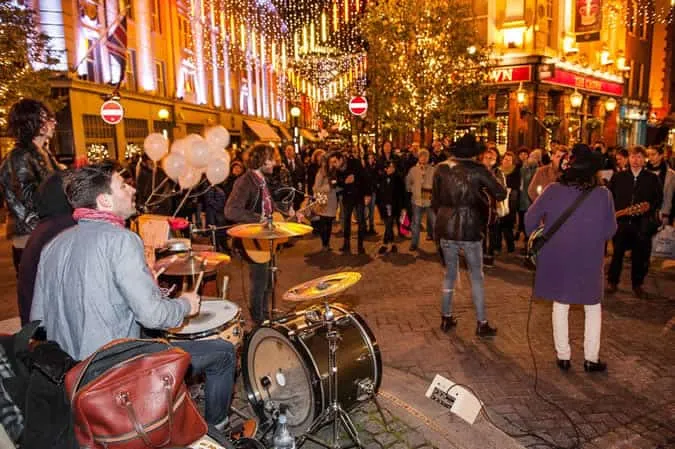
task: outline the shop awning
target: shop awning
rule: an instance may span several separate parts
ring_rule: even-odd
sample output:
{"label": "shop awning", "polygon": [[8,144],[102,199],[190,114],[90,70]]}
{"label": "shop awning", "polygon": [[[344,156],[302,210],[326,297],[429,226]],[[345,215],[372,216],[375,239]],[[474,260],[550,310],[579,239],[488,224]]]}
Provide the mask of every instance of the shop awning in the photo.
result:
{"label": "shop awning", "polygon": [[249,129],[263,142],[281,142],[281,139],[278,134],[274,131],[272,127],[266,123],[250,120],[244,120],[244,122]]}
{"label": "shop awning", "polygon": [[275,126],[280,132],[282,136],[283,140],[290,141],[292,140],[292,136],[285,126],[281,125],[277,125],[279,126]]}
{"label": "shop awning", "polygon": [[305,139],[311,142],[317,142],[321,139],[318,139],[312,131],[305,129],[301,129],[300,132],[301,136]]}

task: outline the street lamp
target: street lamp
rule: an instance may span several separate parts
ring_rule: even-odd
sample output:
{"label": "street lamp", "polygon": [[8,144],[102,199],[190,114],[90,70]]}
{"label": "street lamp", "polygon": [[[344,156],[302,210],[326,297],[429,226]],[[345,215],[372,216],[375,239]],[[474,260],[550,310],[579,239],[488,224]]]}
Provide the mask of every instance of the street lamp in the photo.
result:
{"label": "street lamp", "polygon": [[294,106],[289,110],[292,118],[293,130],[293,141],[294,149],[297,155],[299,152],[299,135],[298,120],[301,114],[301,110],[298,106]]}
{"label": "street lamp", "polygon": [[583,95],[576,90],[570,95],[570,105],[575,111],[577,115],[578,123],[578,130],[577,141],[581,141],[582,134],[581,133],[581,128],[582,124],[581,115],[579,111],[583,101]]}
{"label": "street lamp", "polygon": [[518,104],[522,106],[526,104],[528,97],[527,92],[523,89],[522,82],[521,82],[517,91],[516,92],[516,97]]}
{"label": "street lamp", "polygon": [[615,110],[617,105],[617,103],[615,99],[614,98],[610,98],[606,100],[604,105],[605,109],[607,112],[611,112]]}

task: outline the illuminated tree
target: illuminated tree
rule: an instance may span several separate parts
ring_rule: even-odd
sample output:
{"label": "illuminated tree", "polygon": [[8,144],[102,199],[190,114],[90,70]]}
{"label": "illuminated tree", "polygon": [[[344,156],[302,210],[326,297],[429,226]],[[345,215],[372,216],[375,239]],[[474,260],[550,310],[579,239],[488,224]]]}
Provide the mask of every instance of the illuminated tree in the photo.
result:
{"label": "illuminated tree", "polygon": [[360,30],[368,44],[368,61],[369,97],[384,123],[394,127],[419,127],[424,140],[424,130],[432,121],[434,129],[445,130],[452,127],[458,113],[470,107],[480,96],[480,90],[488,75],[490,49],[481,42],[474,25],[470,2],[463,0],[381,0],[369,4]]}
{"label": "illuminated tree", "polygon": [[[11,105],[18,100],[25,97],[33,98],[50,103],[50,92],[49,77],[54,73],[47,69],[36,70],[34,66],[48,67],[56,62],[48,46],[49,40],[48,36],[40,31],[35,19],[34,11],[23,7],[10,0],[0,0],[0,128],[5,127],[7,114]],[[51,106],[57,106],[59,102],[51,102]]]}

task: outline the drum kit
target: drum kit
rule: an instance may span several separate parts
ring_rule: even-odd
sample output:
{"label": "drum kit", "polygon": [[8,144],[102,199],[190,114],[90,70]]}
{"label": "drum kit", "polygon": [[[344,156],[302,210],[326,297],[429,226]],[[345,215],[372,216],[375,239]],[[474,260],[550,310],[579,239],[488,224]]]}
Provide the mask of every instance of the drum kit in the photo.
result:
{"label": "drum kit", "polygon": [[[166,331],[165,337],[171,340],[190,340],[221,338],[242,349],[242,378],[248,401],[261,422],[260,432],[264,441],[274,429],[281,409],[285,411],[288,427],[300,446],[307,440],[329,449],[342,449],[346,447],[362,447],[357,430],[347,412],[360,403],[376,398],[382,378],[382,362],[378,344],[368,325],[357,312],[335,301],[337,297],[360,280],[361,274],[353,272],[340,272],[308,281],[289,289],[282,297],[283,301],[296,305],[294,312],[280,316],[274,316],[277,263],[276,246],[288,240],[311,232],[311,227],[299,223],[270,222],[266,223],[245,224],[232,227],[227,232],[234,238],[240,239],[259,256],[266,254],[271,277],[272,317],[244,336],[241,309],[234,303],[225,299],[228,277],[224,278],[221,298],[203,298],[199,315],[186,320],[181,327]],[[194,249],[187,238],[182,241],[168,241],[167,247],[179,253],[157,260],[155,272],[169,276],[198,276],[200,282],[204,273],[214,273],[220,265],[231,262],[228,255]],[[330,426],[331,440],[320,439],[317,432]],[[346,446],[341,445],[341,428],[352,442]]]}

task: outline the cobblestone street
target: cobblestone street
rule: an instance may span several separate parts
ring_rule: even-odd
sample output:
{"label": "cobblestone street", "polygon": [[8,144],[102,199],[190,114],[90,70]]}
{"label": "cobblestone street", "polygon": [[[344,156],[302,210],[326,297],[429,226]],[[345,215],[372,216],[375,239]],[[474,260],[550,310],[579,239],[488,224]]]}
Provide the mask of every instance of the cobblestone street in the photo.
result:
{"label": "cobblestone street", "polygon": [[[420,254],[408,253],[408,240],[399,244],[399,253],[376,256],[380,240],[371,239],[366,243],[367,255],[342,255],[338,253],[320,253],[317,238],[307,237],[279,256],[279,284],[277,296],[298,283],[339,271],[359,271],[363,279],[339,299],[363,315],[374,333],[382,352],[385,380],[389,370],[406,374],[427,386],[437,373],[457,383],[470,386],[485,404],[490,417],[503,429],[515,434],[519,443],[529,447],[545,447],[537,438],[521,435],[525,429],[562,446],[571,447],[579,430],[583,448],[675,448],[675,381],[675,341],[672,330],[672,319],[675,315],[675,278],[673,271],[653,269],[645,286],[653,299],[639,300],[632,298],[626,268],[619,293],[604,300],[601,358],[608,363],[608,373],[588,374],[583,371],[583,309],[573,306],[570,315],[570,333],[573,367],[567,374],[556,367],[551,328],[551,303],[543,301],[532,301],[528,340],[527,331],[532,275],[517,256],[499,256],[495,269],[486,269],[486,295],[488,319],[499,328],[497,338],[483,341],[475,336],[475,318],[467,275],[462,271],[453,310],[459,321],[456,329],[444,335],[439,329],[439,297],[443,270],[430,242],[423,242]],[[398,432],[382,432],[381,422],[370,405],[355,415],[367,448],[434,448],[421,426],[417,430],[395,417],[393,422],[400,427]],[[1,254],[2,319],[16,315],[14,285],[9,248],[5,241]],[[241,284],[242,274],[248,279],[245,266],[234,259],[227,271],[231,277],[229,298],[241,305],[246,285]],[[536,359],[538,390],[547,402],[534,393],[535,370],[528,342]],[[561,412],[549,403],[556,404],[567,412],[577,427],[572,426]],[[331,245],[338,248],[343,241],[335,235]],[[383,405],[396,417],[390,403],[383,401]],[[281,308],[290,309],[288,305],[279,301]]]}

